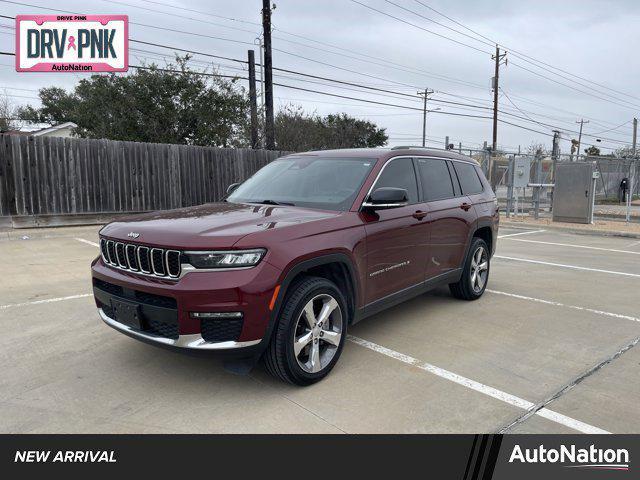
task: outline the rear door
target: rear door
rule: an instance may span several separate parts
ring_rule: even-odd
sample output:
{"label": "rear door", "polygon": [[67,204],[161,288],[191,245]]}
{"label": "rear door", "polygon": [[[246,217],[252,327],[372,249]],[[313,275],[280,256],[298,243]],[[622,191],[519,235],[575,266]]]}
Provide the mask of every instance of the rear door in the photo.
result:
{"label": "rear door", "polygon": [[366,232],[367,254],[367,270],[365,303],[369,304],[384,297],[420,283],[424,281],[424,268],[427,256],[429,227],[426,218],[425,206],[421,204],[415,169],[411,158],[402,157],[391,159],[386,163],[371,190],[382,187],[393,187],[406,189],[408,193],[408,205],[402,207],[362,212]]}
{"label": "rear door", "polygon": [[451,272],[461,266],[466,247],[470,226],[475,219],[475,213],[469,199],[462,192],[450,161],[445,159],[437,158],[416,158],[416,166],[423,191],[423,200],[428,204],[428,219],[430,227],[430,241],[429,256],[426,263],[425,278],[430,279]]}

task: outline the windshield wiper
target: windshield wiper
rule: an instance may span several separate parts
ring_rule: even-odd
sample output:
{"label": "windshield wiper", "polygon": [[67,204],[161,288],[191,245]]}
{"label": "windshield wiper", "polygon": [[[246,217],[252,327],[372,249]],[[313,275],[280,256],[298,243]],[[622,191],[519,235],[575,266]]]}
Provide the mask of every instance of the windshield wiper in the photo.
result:
{"label": "windshield wiper", "polygon": [[284,202],[278,202],[273,200],[267,199],[265,200],[254,203],[257,203],[271,205],[278,205],[295,206],[295,204],[294,203]]}

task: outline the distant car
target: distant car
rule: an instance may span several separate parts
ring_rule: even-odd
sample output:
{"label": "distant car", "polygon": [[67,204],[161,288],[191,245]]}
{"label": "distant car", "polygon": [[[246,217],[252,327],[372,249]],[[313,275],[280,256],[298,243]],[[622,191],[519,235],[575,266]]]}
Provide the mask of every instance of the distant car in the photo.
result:
{"label": "distant car", "polygon": [[455,153],[408,148],[319,151],[289,155],[273,161],[243,183],[230,186],[228,198],[219,203],[141,215],[106,225],[100,232],[101,255],[92,264],[94,295],[102,320],[120,332],[149,343],[186,350],[218,351],[250,363],[262,358],[269,372],[285,381],[300,385],[312,384],[326,376],[339,359],[350,324],[445,283],[455,297],[467,300],[479,299],[486,287],[497,236],[499,218],[496,198],[476,161]]}

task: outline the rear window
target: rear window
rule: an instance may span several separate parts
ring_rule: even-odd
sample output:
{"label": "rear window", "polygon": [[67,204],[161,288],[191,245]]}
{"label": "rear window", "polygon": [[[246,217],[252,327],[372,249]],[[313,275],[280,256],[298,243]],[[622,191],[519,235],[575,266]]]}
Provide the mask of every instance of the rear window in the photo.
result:
{"label": "rear window", "polygon": [[481,193],[484,189],[474,165],[467,163],[455,161],[453,164],[458,177],[463,194],[468,195]]}
{"label": "rear window", "polygon": [[445,160],[427,159],[417,159],[419,176],[423,187],[424,197],[425,201],[430,201],[454,197],[454,192],[452,182],[447,164]]}

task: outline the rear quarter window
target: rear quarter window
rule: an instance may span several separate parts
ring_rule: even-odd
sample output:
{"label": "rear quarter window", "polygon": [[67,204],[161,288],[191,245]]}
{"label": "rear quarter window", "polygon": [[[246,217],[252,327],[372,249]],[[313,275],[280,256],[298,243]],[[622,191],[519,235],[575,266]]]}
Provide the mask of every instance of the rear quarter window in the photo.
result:
{"label": "rear quarter window", "polygon": [[470,195],[482,193],[484,189],[476,169],[473,164],[456,161],[453,162],[454,168],[458,177],[461,188],[464,195]]}

